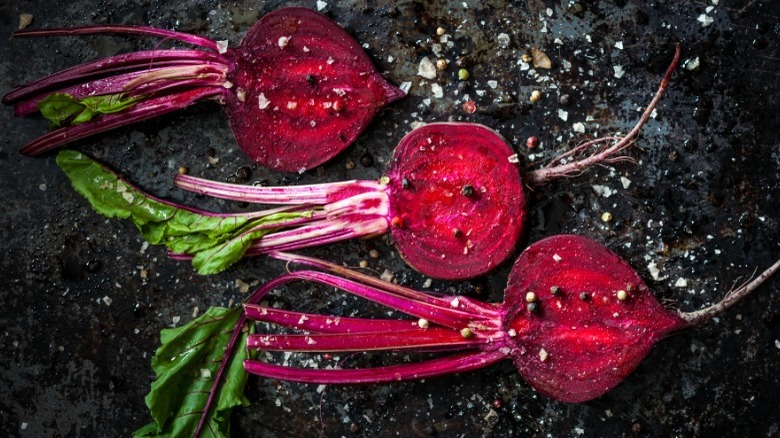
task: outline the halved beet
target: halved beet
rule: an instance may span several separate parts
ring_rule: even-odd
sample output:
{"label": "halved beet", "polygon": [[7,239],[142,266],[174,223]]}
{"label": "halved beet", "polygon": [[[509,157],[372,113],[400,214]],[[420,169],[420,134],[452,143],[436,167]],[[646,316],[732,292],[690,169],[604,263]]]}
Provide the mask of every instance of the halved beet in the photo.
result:
{"label": "halved beet", "polygon": [[[367,368],[314,369],[275,364],[259,360],[245,360],[244,367],[248,372],[271,378],[318,384],[353,384],[394,382],[470,371],[510,358],[522,376],[541,393],[563,402],[582,402],[604,395],[630,373],[659,340],[673,332],[703,323],[725,311],[757,288],[780,269],[780,259],[753,280],[732,290],[717,304],[692,312],[671,311],[661,306],[636,273],[614,253],[592,239],[563,234],[536,242],[524,251],[513,266],[503,303],[487,303],[461,296],[434,296],[373,278],[332,263],[293,254],[274,252],[269,255],[281,260],[310,266],[317,270],[292,271],[267,283],[251,296],[245,306],[245,317],[295,330],[302,333],[262,333],[248,336],[247,347],[255,350],[315,353],[392,350],[443,351],[456,353],[428,360]],[[269,292],[293,281],[310,281],[337,288],[407,314],[411,319],[367,319],[301,313],[254,305]]]}
{"label": "halved beet", "polygon": [[228,48],[227,43],[182,33],[146,27],[104,25],[67,29],[24,30],[13,34],[19,37],[31,37],[118,33],[150,35],[174,39],[198,46],[203,50],[150,50],[115,56],[73,67],[13,90],[3,97],[3,103],[15,106],[15,115],[27,115],[41,110],[58,128],[28,143],[21,152],[34,156],[81,138],[187,107],[198,100],[209,99],[225,103],[232,129],[239,145],[254,161],[273,169],[298,172],[319,165],[342,151],[360,134],[381,107],[403,96],[403,92],[390,84],[376,71],[367,55],[350,35],[329,19],[307,8],[282,8],[266,15],[253,26],[236,49]]}
{"label": "halved beet", "polygon": [[[617,255],[593,240],[573,235],[561,235],[544,239],[531,245],[522,253],[513,266],[505,293],[504,305],[508,307],[503,329],[517,333],[512,339],[518,352],[511,357],[521,375],[536,389],[547,396],[567,402],[578,402],[591,399],[607,392],[631,373],[659,339],[688,325],[685,320],[661,306],[636,272]],[[532,304],[525,299],[532,291],[536,298]]]}
{"label": "halved beet", "polygon": [[[358,44],[347,32],[322,15],[304,8],[287,8],[265,15],[248,32],[238,48],[226,55],[234,58],[235,65],[228,74],[228,80],[234,84],[234,92],[228,94],[227,111],[234,134],[242,148],[252,159],[268,167],[290,171],[303,170],[314,167],[333,157],[354,141],[381,107],[403,96],[403,92],[390,84],[376,71],[371,61]],[[238,97],[243,89],[243,101]]]}
{"label": "halved beet", "polygon": [[389,216],[392,226],[390,232],[403,258],[416,269],[437,278],[450,279],[469,278],[486,272],[505,260],[513,251],[520,236],[525,215],[525,200],[522,183],[517,166],[508,161],[514,152],[506,140],[493,130],[481,125],[458,123],[433,123],[414,130],[404,137],[395,150],[386,172],[390,202]]}

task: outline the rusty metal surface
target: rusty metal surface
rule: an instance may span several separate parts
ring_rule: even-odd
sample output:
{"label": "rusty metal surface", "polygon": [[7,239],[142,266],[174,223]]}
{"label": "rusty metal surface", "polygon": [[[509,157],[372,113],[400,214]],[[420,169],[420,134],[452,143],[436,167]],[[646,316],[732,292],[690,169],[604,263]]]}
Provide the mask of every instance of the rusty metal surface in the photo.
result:
{"label": "rusty metal surface", "polygon": [[[630,155],[636,163],[619,163],[533,190],[525,242],[560,232],[584,234],[603,242],[627,260],[670,307],[692,310],[719,299],[729,288],[780,256],[780,157],[778,105],[780,94],[779,3],[758,1],[654,2],[450,1],[348,1],[340,2],[91,0],[65,3],[20,0],[0,2],[0,92],[81,61],[156,45],[156,40],[106,36],[33,40],[10,39],[20,13],[33,13],[35,28],[105,23],[146,24],[230,40],[234,45],[261,14],[288,5],[318,6],[359,40],[392,83],[412,82],[410,96],[382,112],[355,144],[329,164],[302,175],[284,175],[255,167],[237,148],[221,108],[205,103],[166,117],[82,141],[74,145],[107,162],[146,189],[160,196],[216,210],[239,210],[243,207],[188,195],[173,188],[170,177],[183,164],[196,175],[225,180],[248,166],[253,180],[290,184],[379,177],[394,145],[417,122],[456,120],[480,122],[501,132],[517,149],[523,168],[533,168],[589,136],[629,129],[654,92],[677,42],[682,42],[684,65],[674,74],[672,85]],[[161,328],[190,320],[194,311],[243,299],[236,280],[257,284],[283,273],[283,264],[262,259],[244,260],[220,276],[196,276],[189,265],[168,260],[162,247],[146,247],[131,223],[100,217],[75,193],[50,156],[30,159],[16,150],[47,127],[39,118],[15,119],[10,108],[0,109],[0,157],[0,245],[4,248],[0,270],[0,355],[0,433],[4,436],[125,436],[150,421],[143,400],[153,376],[149,362]],[[606,396],[588,403],[566,406],[531,391],[509,362],[474,373],[405,384],[325,388],[252,378],[247,391],[253,405],[235,414],[236,436],[617,436],[771,436],[779,434],[780,354],[780,281],[776,278],[719,320],[663,341],[629,378]],[[365,259],[376,274],[389,270],[399,282],[421,289],[426,279],[405,267],[386,239],[341,244],[307,253],[354,266]],[[332,290],[297,287],[273,298],[302,310],[371,314],[377,308]],[[434,281],[429,289],[500,301],[508,268],[504,266],[485,279],[456,283]],[[554,67],[531,74],[520,59],[533,46],[547,53]],[[450,66],[431,81],[416,75],[422,57],[448,59]],[[543,147],[531,151],[524,146],[527,136],[538,135]],[[462,109],[465,93],[477,103],[473,115]],[[460,64],[471,73],[468,81],[457,80]],[[530,104],[529,94],[538,88],[544,99]],[[599,218],[608,210],[614,219],[606,224]],[[441,26],[449,37],[443,42],[436,30]],[[367,255],[373,247],[381,254],[376,260]]]}

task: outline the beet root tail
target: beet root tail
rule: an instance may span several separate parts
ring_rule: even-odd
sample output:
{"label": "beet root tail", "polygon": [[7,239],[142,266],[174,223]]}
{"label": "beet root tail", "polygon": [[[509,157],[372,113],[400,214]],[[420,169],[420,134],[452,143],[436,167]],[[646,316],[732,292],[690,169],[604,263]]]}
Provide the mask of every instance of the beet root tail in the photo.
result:
{"label": "beet root tail", "polygon": [[[623,137],[614,137],[614,136],[599,138],[579,145],[572,150],[554,159],[545,167],[526,173],[528,185],[543,185],[553,180],[569,176],[577,175],[586,169],[600,163],[612,163],[630,158],[619,154],[633,143],[644,125],[650,117],[658,103],[668,87],[671,76],[679,61],[681,52],[680,44],[678,44],[672,61],[667,70],[655,95],[632,130]],[[587,150],[593,146],[608,144],[614,142],[611,146],[604,148],[599,152],[581,159],[563,163],[567,159]]]}

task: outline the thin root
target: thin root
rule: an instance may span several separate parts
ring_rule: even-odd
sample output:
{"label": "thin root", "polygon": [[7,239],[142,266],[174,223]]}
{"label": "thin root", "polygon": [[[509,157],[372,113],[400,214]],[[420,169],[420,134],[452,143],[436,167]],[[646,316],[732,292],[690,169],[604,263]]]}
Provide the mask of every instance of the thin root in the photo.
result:
{"label": "thin root", "polygon": [[[597,153],[576,161],[542,168],[526,173],[526,180],[529,185],[543,185],[555,179],[561,178],[581,171],[594,165],[600,163],[610,162],[618,154],[633,143],[641,129],[649,118],[658,102],[666,90],[673,72],[679,61],[681,50],[678,44],[672,61],[664,76],[656,93],[637,123],[631,131],[611,146]],[[616,137],[605,137],[580,144],[572,150],[553,160],[551,164],[560,163],[562,159],[567,158],[593,145],[610,141]]]}
{"label": "thin root", "polygon": [[724,312],[756,289],[780,269],[780,260],[779,260],[755,278],[744,283],[738,287],[731,289],[720,302],[700,310],[692,312],[678,312],[678,316],[692,326],[701,324]]}

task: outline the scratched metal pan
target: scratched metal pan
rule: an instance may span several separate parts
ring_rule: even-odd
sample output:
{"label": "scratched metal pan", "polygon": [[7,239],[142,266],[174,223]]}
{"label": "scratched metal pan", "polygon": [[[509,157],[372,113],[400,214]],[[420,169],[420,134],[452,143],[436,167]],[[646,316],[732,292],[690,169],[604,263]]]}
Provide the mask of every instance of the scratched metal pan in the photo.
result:
{"label": "scratched metal pan", "polygon": [[[90,0],[73,2],[19,1],[0,2],[0,92],[86,60],[156,46],[155,39],[106,36],[26,40],[9,38],[23,12],[32,14],[31,28],[109,23],[154,25],[236,42],[261,15],[283,6],[300,5],[324,12],[355,36],[390,82],[411,82],[410,96],[381,112],[355,143],[329,163],[304,174],[282,174],[257,167],[238,150],[223,113],[215,104],[203,103],[165,117],[80,141],[71,146],[101,159],[155,195],[219,211],[240,211],[247,206],[186,194],[172,187],[171,176],[183,165],[193,174],[218,179],[293,184],[379,177],[396,142],[417,123],[452,120],[475,121],[496,129],[514,145],[524,169],[538,166],[586,137],[628,130],[656,88],[677,41],[683,44],[683,59],[670,88],[630,154],[634,161],[606,166],[532,191],[524,243],[560,232],[583,234],[604,243],[632,264],[665,304],[690,311],[712,302],[758,268],[767,267],[780,253],[780,147],[777,136],[780,93],[780,5],[776,2],[645,2],[461,1],[299,1]],[[0,317],[0,433],[4,436],[124,436],[152,421],[143,402],[153,377],[150,362],[162,328],[185,323],[210,306],[240,302],[243,284],[256,285],[283,273],[284,264],[259,258],[241,261],[221,275],[197,276],[188,264],[168,260],[162,247],[147,246],[131,224],[98,216],[71,188],[51,156],[23,157],[17,149],[48,128],[40,117],[14,118],[9,107],[0,108],[0,247],[0,302],[4,308]],[[251,378],[246,392],[253,405],[234,413],[235,436],[536,436],[695,435],[766,436],[777,434],[780,385],[780,282],[775,279],[720,319],[696,331],[682,333],[660,344],[630,377],[607,395],[588,403],[568,406],[535,393],[507,362],[470,374],[392,385],[324,388]],[[427,279],[406,267],[386,238],[311,249],[306,253],[356,267],[364,259],[373,273],[391,275],[402,284],[423,289]],[[277,305],[344,315],[385,316],[381,309],[326,288],[298,285],[271,298]],[[427,289],[500,301],[508,269],[504,265],[486,277],[464,282],[431,281]],[[422,57],[447,59],[448,67],[431,80],[417,75]],[[521,62],[532,46],[544,51],[552,61],[552,69],[536,69]],[[350,358],[363,364],[381,364],[386,356]],[[542,146],[528,150],[527,137],[537,135]],[[476,104],[474,113],[463,110],[466,96]],[[542,92],[541,101],[528,101],[534,89]],[[469,71],[468,81],[457,78],[461,67]]]}

